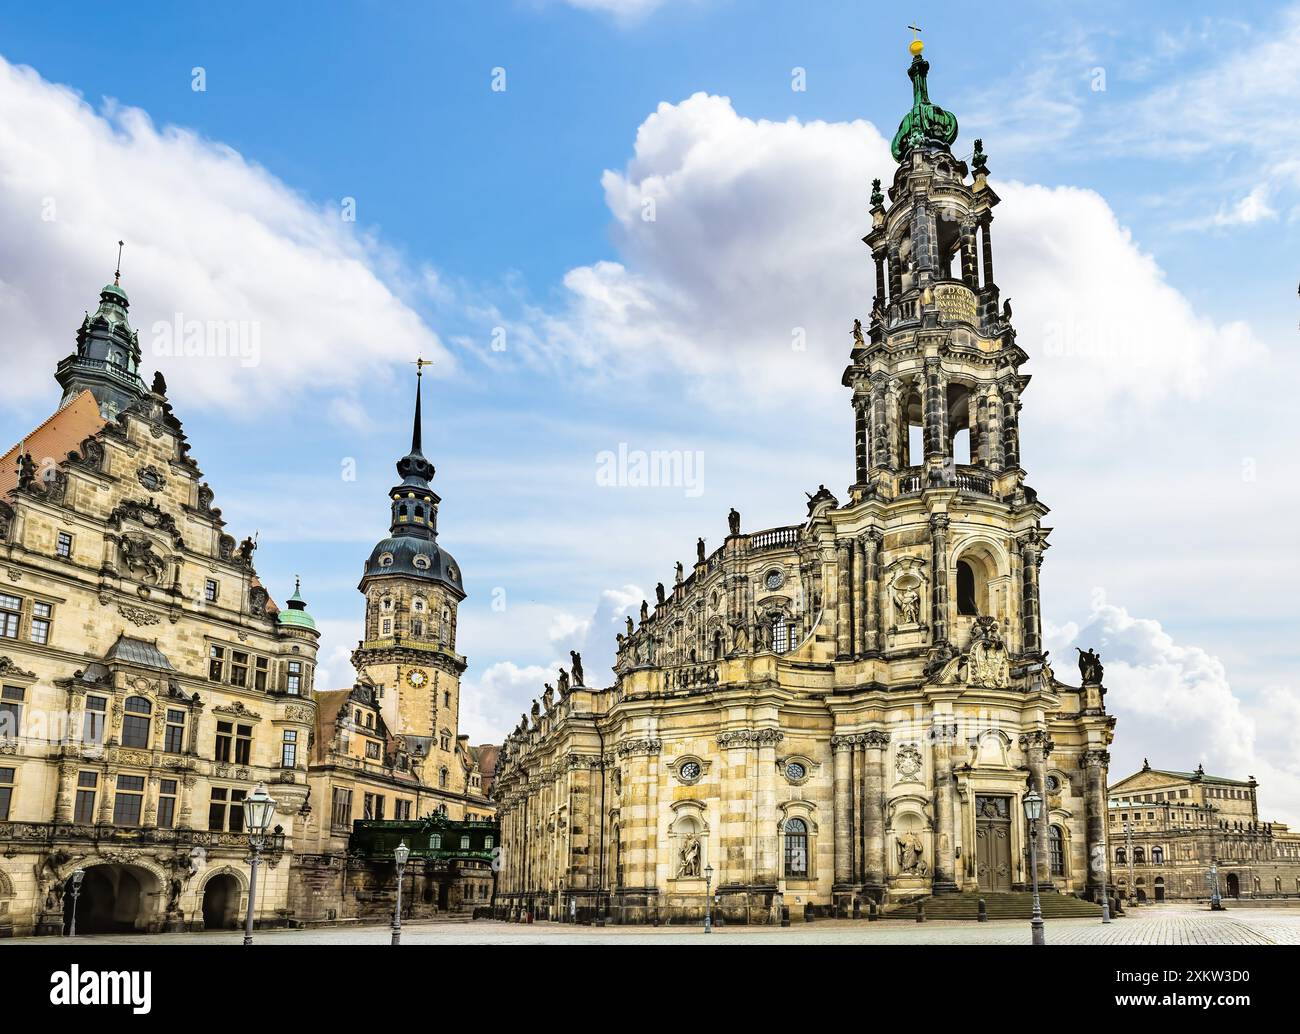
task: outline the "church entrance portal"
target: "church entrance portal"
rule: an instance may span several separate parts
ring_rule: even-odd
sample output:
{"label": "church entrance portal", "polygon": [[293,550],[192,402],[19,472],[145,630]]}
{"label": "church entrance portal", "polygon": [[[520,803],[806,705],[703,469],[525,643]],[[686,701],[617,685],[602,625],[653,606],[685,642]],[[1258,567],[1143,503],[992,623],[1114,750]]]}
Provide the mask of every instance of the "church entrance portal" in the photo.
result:
{"label": "church entrance portal", "polygon": [[977,795],[976,800],[976,855],[979,890],[993,892],[1010,891],[1012,878],[1011,847],[1010,798],[1003,796],[989,796]]}

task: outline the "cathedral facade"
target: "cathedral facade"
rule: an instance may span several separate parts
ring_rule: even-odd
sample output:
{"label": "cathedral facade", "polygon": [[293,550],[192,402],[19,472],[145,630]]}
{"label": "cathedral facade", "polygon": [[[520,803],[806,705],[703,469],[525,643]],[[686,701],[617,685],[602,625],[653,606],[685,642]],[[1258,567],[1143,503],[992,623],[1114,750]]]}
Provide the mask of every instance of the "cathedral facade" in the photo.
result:
{"label": "cathedral facade", "polygon": [[258,921],[281,922],[288,902],[289,856],[310,804],[306,760],[317,713],[313,696],[318,633],[297,590],[280,608],[256,575],[254,539],[235,540],[172,410],[161,375],[148,387],[139,376],[140,345],[128,317],[129,299],[116,278],[76,333],[76,350],[58,365],[61,407],[0,460],[0,934],[61,933],[71,916],[70,875],[85,871],[76,908],[79,931],[150,931],[235,925],[247,904],[249,848],[242,799],[261,782],[275,799],[274,834],[258,874]]}
{"label": "cathedral facade", "polygon": [[[1027,361],[994,277],[991,225],[998,201],[978,139],[970,165],[951,154],[957,119],[928,99],[928,66],[917,41],[909,70],[914,100],[892,144],[898,167],[886,194],[875,180],[866,243],[873,259],[875,296],[866,325],[857,320],[843,384],[851,392],[856,477],[842,500],[821,486],[798,524],[746,533],[733,509],[724,543],[710,553],[699,539],[695,557],[619,635],[613,686],[589,688],[579,673],[545,692],[502,745],[494,788],[504,840],[497,913],[555,915],[581,909],[622,922],[678,921],[700,917],[711,894],[716,914],[739,922],[771,922],[781,904],[838,912],[958,892],[1013,893],[1031,884],[1031,843],[1040,884],[1051,891],[1097,899],[1105,886],[1108,747],[1114,733],[1095,654],[1080,655],[1081,686],[1058,680],[1043,648],[1038,577],[1050,529],[1021,463],[1019,416]],[[1022,803],[1031,787],[1044,798],[1040,835],[1031,838]]]}

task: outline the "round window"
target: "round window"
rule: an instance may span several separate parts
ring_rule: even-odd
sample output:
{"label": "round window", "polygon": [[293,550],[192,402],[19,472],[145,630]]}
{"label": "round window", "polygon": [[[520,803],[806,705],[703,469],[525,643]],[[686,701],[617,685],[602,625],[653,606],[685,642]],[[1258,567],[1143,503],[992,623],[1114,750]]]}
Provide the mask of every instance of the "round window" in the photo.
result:
{"label": "round window", "polygon": [[701,767],[699,763],[695,761],[687,761],[682,764],[679,769],[679,775],[682,780],[692,781],[698,779],[701,774]]}
{"label": "round window", "polygon": [[770,590],[778,590],[784,583],[784,573],[778,569],[773,569],[767,573],[765,580],[766,587]]}
{"label": "round window", "polygon": [[389,553],[384,553],[379,557],[378,561],[379,567],[392,567],[394,560],[393,555]]}
{"label": "round window", "polygon": [[792,782],[796,782],[804,779],[807,773],[805,765],[798,762],[790,762],[786,767],[785,772],[787,779]]}
{"label": "round window", "polygon": [[431,562],[429,557],[424,554],[417,554],[413,559],[413,564],[416,569],[423,570],[429,569]]}

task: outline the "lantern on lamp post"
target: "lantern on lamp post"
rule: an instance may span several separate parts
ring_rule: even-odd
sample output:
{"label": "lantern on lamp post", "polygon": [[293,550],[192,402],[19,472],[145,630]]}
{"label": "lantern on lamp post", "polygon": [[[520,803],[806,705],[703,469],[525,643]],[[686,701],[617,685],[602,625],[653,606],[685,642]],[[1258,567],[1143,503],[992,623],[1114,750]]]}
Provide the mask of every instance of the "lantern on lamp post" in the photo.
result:
{"label": "lantern on lamp post", "polygon": [[260,783],[243,801],[245,825],[251,851],[248,901],[243,944],[248,945],[252,943],[256,888],[256,879],[261,850],[266,844],[271,821],[274,815],[276,804]]}
{"label": "lantern on lamp post", "polygon": [[1033,913],[1031,922],[1032,944],[1043,945],[1045,941],[1039,894],[1036,853],[1036,844],[1038,833],[1038,823],[1042,809],[1042,798],[1032,787],[1024,796],[1022,801],[1025,815],[1030,828],[1030,848],[1033,900]]}
{"label": "lantern on lamp post", "polygon": [[396,945],[400,944],[401,930],[401,907],[404,870],[410,855],[410,850],[403,839],[394,850],[397,878],[396,902],[392,922],[392,929],[391,944]]}

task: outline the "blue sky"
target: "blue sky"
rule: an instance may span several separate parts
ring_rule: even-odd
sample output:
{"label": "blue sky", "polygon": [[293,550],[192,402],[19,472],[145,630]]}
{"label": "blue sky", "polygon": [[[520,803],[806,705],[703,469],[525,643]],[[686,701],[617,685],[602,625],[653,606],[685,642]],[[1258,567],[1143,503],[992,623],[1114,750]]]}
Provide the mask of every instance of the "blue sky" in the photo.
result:
{"label": "blue sky", "polygon": [[[1058,658],[1074,643],[1101,645],[1120,725],[1115,771],[1152,763],[1259,776],[1270,813],[1300,819],[1294,544],[1285,536],[1297,499],[1289,382],[1295,374],[1296,266],[1300,9],[1293,5],[1006,4],[972,22],[966,5],[930,4],[892,13],[857,3],[743,3],[738,0],[523,0],[497,3],[269,5],[4,10],[0,15],[0,287],[11,404],[0,414],[0,437],[16,439],[58,400],[52,374],[125,238],[124,280],[149,364],[163,368],[199,460],[235,533],[261,532],[258,570],[281,597],[297,573],[322,628],[326,678],[345,685],[347,649],[359,635],[361,562],[386,527],[385,491],[408,438],[414,355],[438,358],[426,398],[426,450],[438,467],[442,543],[459,558],[470,594],[462,610],[467,732],[498,739],[573,645],[604,666],[619,615],[692,554],[696,535],[719,542],[732,504],[750,529],[799,521],[805,492],[849,483],[853,432],[840,379],[852,319],[870,309],[870,263],[862,245],[870,178],[893,174],[885,147],[909,101],[907,23],[924,26],[932,96],[961,120],[960,155],[981,135],[1002,203],[994,229],[998,273],[1036,377],[1025,398],[1025,463],[1056,528],[1044,570],[1044,607]],[[701,491],[599,487],[596,456],[619,445],[702,454]],[[246,321],[258,327],[256,360],[159,355],[155,321]],[[807,351],[791,350],[792,329],[806,330]]]}

